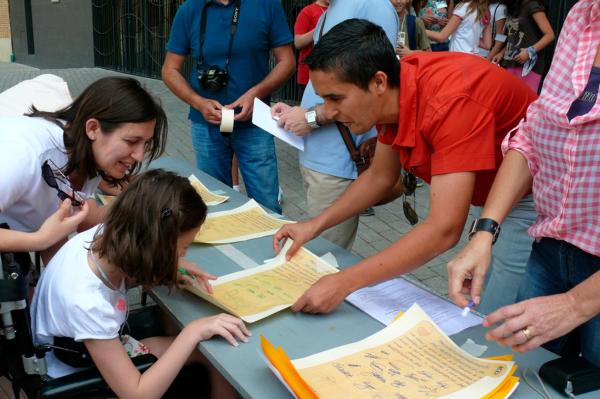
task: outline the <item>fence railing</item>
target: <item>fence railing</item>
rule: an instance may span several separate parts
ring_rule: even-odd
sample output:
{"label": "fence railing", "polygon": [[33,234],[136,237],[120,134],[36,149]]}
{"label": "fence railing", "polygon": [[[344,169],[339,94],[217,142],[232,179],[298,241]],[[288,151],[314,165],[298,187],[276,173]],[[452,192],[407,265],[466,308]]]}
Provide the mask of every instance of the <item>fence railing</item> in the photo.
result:
{"label": "fence railing", "polygon": [[[94,58],[96,66],[127,73],[160,79],[161,68],[165,57],[165,48],[175,13],[184,0],[93,0]],[[300,91],[294,75],[285,85],[272,95],[273,100],[294,103],[300,102]],[[310,3],[310,0],[283,0],[282,2],[288,23],[292,29],[299,10],[304,6]],[[184,72],[189,76],[191,61],[184,64]]]}

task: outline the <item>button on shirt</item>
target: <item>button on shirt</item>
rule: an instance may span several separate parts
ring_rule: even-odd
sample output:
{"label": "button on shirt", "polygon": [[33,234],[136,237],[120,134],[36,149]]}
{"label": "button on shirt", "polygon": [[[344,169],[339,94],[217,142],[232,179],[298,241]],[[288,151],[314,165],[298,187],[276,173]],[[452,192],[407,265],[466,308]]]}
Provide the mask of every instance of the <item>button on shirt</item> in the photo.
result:
{"label": "button on shirt", "polygon": [[565,21],[555,52],[553,62],[544,84],[541,96],[528,110],[526,120],[522,122],[514,136],[507,140],[505,148],[516,150],[525,156],[533,177],[533,194],[538,212],[537,220],[528,231],[535,238],[548,237],[566,241],[591,254],[600,257],[600,105],[596,96],[595,103],[589,112],[569,119],[567,115],[574,102],[581,98],[588,85],[594,60],[600,40],[600,2],[591,0],[581,0],[573,8]]}

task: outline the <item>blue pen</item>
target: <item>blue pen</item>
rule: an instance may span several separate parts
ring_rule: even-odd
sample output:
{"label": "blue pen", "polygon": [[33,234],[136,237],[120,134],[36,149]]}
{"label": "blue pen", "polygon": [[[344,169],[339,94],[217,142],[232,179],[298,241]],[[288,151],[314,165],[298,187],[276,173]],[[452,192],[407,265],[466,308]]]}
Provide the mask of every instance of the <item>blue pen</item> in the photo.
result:
{"label": "blue pen", "polygon": [[467,317],[467,316],[471,310],[475,307],[476,303],[472,300],[470,300],[467,305],[467,306],[464,307],[461,314],[462,317]]}

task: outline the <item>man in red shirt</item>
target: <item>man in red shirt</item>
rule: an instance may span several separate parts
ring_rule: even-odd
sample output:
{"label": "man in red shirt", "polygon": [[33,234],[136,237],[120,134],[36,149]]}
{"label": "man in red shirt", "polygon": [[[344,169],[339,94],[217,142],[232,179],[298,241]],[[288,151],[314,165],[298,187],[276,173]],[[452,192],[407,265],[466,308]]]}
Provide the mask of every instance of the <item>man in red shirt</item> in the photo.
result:
{"label": "man in red shirt", "polygon": [[320,17],[325,13],[329,5],[330,0],[318,0],[303,8],[298,15],[294,27],[294,45],[300,52],[298,59],[297,76],[297,83],[303,88],[308,84],[309,78],[309,70],[307,65],[303,64],[304,59],[310,54],[313,48],[313,44],[314,30]]}
{"label": "man in red shirt", "polygon": [[[355,290],[411,271],[451,248],[459,241],[471,205],[483,205],[502,158],[500,146],[503,138],[523,118],[529,105],[537,96],[519,80],[496,66],[476,56],[456,53],[419,53],[403,58],[400,63],[380,27],[364,20],[352,19],[339,24],[321,39],[307,60],[316,93],[324,99],[324,117],[344,123],[355,135],[365,132],[374,125],[378,125],[379,141],[371,167],[358,178],[332,206],[316,217],[305,222],[285,226],[274,236],[274,248],[278,252],[282,238],[293,238],[294,244],[288,252],[288,258],[302,245],[328,228],[374,204],[397,182],[402,168],[431,184],[429,211],[426,219],[385,250],[335,274],[323,277],[292,306],[293,311],[329,312]],[[504,276],[500,278],[501,294],[511,297],[508,288],[520,283]],[[475,231],[497,231],[497,226],[491,226],[483,219],[474,225]],[[526,227],[521,225],[518,233],[506,234],[506,238],[527,237]],[[521,261],[523,271],[529,251],[527,247]],[[534,215],[527,220],[533,223]]]}

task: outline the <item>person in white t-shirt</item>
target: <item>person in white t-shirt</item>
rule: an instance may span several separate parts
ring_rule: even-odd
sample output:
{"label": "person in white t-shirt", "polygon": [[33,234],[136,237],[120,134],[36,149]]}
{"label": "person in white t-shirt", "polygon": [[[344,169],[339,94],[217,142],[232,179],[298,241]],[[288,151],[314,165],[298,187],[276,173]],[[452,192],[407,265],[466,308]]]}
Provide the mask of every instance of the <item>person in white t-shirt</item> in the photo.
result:
{"label": "person in white t-shirt", "polygon": [[43,251],[42,256],[46,263],[63,240],[74,230],[88,228],[100,222],[104,213],[92,200],[84,201],[94,192],[102,178],[114,184],[122,182],[132,173],[138,170],[145,154],[152,160],[162,153],[166,144],[167,124],[165,113],[159,104],[134,78],[106,77],[93,83],[69,105],[55,112],[46,112],[32,107],[32,112],[24,116],[0,117],[0,223],[8,223],[10,230],[0,229],[0,251],[24,252]]}
{"label": "person in white t-shirt", "polygon": [[[35,344],[52,344],[57,337],[67,337],[83,343],[93,362],[113,392],[120,398],[157,398],[163,395],[186,362],[202,362],[209,370],[213,398],[237,398],[237,393],[206,359],[196,350],[198,342],[219,335],[226,339],[231,345],[238,346],[238,341],[247,342],[250,334],[241,320],[231,315],[223,314],[192,321],[175,337],[154,337],[141,340],[121,335],[121,327],[127,319],[127,287],[135,284],[151,288],[160,285],[173,286],[181,276],[177,272],[179,263],[193,276],[201,289],[212,293],[208,280],[215,278],[192,264],[181,261],[205,219],[207,211],[206,205],[187,179],[157,168],[137,176],[110,206],[105,223],[79,234],[67,242],[52,259],[42,275],[35,292],[31,309],[32,327]],[[60,360],[65,360],[56,349],[47,354],[48,375],[54,378],[70,374],[77,370]],[[141,375],[129,358],[149,351],[160,359]]]}
{"label": "person in white t-shirt", "polygon": [[489,23],[489,17],[488,2],[484,0],[472,0],[461,2],[455,6],[453,13],[445,27],[439,32],[428,30],[426,32],[429,39],[439,42],[446,42],[450,37],[450,51],[462,52],[480,55],[480,47],[484,49],[490,49],[492,40],[491,35],[491,29]]}
{"label": "person in white t-shirt", "polygon": [[491,36],[492,41],[491,46],[491,51],[480,47],[479,50],[479,54],[491,61],[493,54],[497,53],[503,46],[506,40],[506,36],[503,34],[507,16],[507,9],[506,5],[499,2],[493,2],[489,4],[489,9]]}

